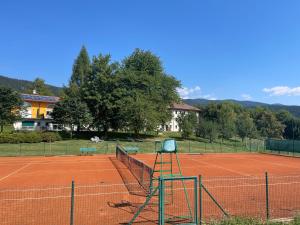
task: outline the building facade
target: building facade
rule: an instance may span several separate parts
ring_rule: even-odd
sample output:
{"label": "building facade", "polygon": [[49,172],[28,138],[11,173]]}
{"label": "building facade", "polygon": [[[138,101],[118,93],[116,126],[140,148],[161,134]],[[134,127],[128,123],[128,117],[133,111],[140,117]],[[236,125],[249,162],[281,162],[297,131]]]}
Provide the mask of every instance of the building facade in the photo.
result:
{"label": "building facade", "polygon": [[172,118],[170,122],[166,123],[162,128],[163,131],[179,132],[179,126],[177,120],[178,116],[182,113],[186,114],[194,112],[198,118],[199,116],[200,110],[197,108],[187,104],[183,103],[175,103],[169,108],[172,114]]}
{"label": "building facade", "polygon": [[24,109],[21,113],[21,120],[14,123],[14,129],[17,130],[59,130],[61,126],[53,123],[53,119],[51,117],[51,113],[53,110],[55,104],[59,101],[59,97],[53,96],[46,96],[35,94],[21,94],[21,98],[23,99],[24,103]]}

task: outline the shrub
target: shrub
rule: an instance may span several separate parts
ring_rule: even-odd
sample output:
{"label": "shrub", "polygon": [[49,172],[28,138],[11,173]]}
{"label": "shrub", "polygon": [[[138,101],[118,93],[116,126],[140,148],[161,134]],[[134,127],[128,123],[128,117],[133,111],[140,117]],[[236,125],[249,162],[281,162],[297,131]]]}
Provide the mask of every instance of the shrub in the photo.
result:
{"label": "shrub", "polygon": [[16,133],[4,133],[0,134],[0,143],[38,143],[43,141],[44,142],[52,142],[56,141],[61,140],[61,136],[57,133],[53,132],[18,132]]}
{"label": "shrub", "polygon": [[59,133],[53,132],[43,132],[42,134],[41,132],[42,141],[45,142],[52,142],[62,140],[61,135],[60,137]]}

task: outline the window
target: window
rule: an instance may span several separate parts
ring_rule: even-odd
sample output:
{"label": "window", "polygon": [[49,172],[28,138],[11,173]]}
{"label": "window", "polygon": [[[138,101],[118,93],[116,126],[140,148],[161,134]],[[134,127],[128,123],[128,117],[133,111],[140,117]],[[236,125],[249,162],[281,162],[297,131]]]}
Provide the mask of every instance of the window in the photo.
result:
{"label": "window", "polygon": [[22,127],[33,127],[34,125],[34,121],[22,121]]}

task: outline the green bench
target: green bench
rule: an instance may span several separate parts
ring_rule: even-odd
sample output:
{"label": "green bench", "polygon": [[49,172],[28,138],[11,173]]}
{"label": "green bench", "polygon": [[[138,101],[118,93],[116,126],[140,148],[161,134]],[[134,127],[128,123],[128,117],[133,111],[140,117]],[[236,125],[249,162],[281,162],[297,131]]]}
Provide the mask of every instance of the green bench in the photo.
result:
{"label": "green bench", "polygon": [[124,147],[125,152],[129,154],[138,154],[136,153],[140,150],[139,149],[138,147],[130,146],[126,146],[128,147]]}
{"label": "green bench", "polygon": [[87,154],[92,153],[96,152],[96,148],[92,147],[83,147],[79,149],[81,150],[80,151],[81,155],[84,154],[89,155]]}

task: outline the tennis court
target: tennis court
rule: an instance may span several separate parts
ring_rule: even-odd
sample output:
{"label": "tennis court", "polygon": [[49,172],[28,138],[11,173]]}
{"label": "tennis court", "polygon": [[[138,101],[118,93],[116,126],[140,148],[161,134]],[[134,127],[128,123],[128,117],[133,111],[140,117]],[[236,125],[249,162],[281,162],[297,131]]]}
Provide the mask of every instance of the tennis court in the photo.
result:
{"label": "tennis court", "polygon": [[[141,190],[138,183],[124,164],[117,160],[115,155],[98,155],[94,156],[34,157],[6,157],[0,158],[0,217],[1,224],[6,225],[70,224],[70,211],[71,181],[75,180],[74,219],[74,225],[121,224],[129,221],[137,209],[145,200],[145,195],[139,194]],[[272,218],[291,217],[300,211],[300,158],[287,157],[253,153],[226,153],[222,154],[179,154],[183,176],[203,176],[203,182],[224,208],[232,215],[264,217],[264,201],[265,197],[264,174],[267,170],[270,177],[270,201]],[[156,224],[157,218],[157,209],[156,205],[150,205],[136,222],[140,224]],[[218,218],[223,215],[210,200],[207,196],[204,196],[203,205],[204,217],[209,218]],[[133,157],[152,167],[155,154],[138,154]]]}

